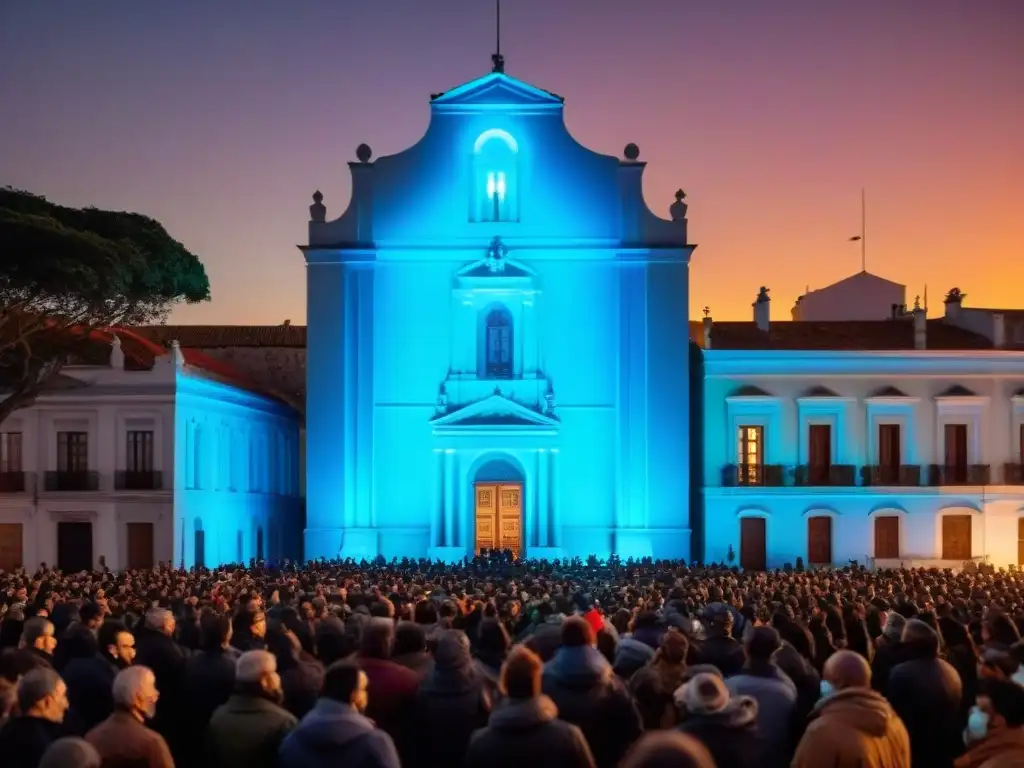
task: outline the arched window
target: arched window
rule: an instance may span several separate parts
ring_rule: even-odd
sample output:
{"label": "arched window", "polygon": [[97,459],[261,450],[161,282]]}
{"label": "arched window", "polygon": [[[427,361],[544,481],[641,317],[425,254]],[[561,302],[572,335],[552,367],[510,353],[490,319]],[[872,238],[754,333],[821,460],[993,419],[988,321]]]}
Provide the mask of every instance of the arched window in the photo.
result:
{"label": "arched window", "polygon": [[491,129],[481,134],[474,144],[474,179],[473,202],[476,222],[500,222],[516,221],[518,216],[517,198],[518,194],[518,146],[514,138],[506,132],[498,129]]}
{"label": "arched window", "polygon": [[494,309],[488,315],[485,322],[485,340],[484,348],[485,358],[485,374],[487,378],[511,378],[513,374],[513,329],[512,318],[506,309]]}

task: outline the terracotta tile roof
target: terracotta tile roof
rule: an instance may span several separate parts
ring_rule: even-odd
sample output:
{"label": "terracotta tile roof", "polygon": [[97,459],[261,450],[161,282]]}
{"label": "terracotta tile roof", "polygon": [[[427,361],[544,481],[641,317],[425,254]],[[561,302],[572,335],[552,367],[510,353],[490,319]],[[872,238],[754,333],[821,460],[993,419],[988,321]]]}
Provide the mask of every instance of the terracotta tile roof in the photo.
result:
{"label": "terracotta tile roof", "polygon": [[[118,336],[125,359],[125,370],[148,370],[152,368],[156,360],[169,354],[170,339],[166,347],[136,329],[124,328],[116,328],[107,330],[93,330],[89,336],[95,340],[96,360],[87,360],[91,364],[108,364],[110,344],[114,335]],[[259,384],[251,377],[237,368],[204,354],[200,351],[183,345],[181,349],[185,364],[201,370],[224,383],[287,402],[287,399]]]}
{"label": "terracotta tile roof", "polygon": [[[914,333],[912,320],[882,320],[878,321],[839,321],[823,322],[801,321],[773,321],[767,333],[758,330],[753,322],[715,322],[711,333],[712,349],[860,351],[914,350]],[[942,319],[928,320],[927,331],[927,349],[932,350],[969,350],[992,349],[992,343],[983,336],[948,324]],[[701,321],[691,321],[690,326],[691,340],[703,347],[703,327]]]}
{"label": "terracotta tile roof", "polygon": [[233,325],[159,325],[139,327],[136,331],[162,345],[167,346],[174,340],[178,340],[181,347],[206,349],[228,347],[306,347],[306,326],[298,325],[258,326]]}

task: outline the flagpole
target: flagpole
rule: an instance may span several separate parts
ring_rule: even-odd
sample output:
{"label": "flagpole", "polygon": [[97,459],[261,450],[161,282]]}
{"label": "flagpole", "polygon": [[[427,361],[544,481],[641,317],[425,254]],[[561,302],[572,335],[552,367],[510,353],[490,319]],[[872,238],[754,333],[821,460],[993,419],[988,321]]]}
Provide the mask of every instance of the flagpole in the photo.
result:
{"label": "flagpole", "polygon": [[866,197],[865,190],[862,186],[861,195],[862,220],[861,233],[861,248],[862,272],[866,272]]}

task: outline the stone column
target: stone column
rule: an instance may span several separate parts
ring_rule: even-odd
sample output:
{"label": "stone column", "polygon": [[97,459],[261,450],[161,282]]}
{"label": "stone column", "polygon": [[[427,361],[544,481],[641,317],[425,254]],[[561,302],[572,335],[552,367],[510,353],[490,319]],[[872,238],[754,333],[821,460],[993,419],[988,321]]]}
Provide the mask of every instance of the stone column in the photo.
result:
{"label": "stone column", "polygon": [[538,464],[537,495],[538,501],[536,513],[538,534],[537,543],[539,547],[546,548],[550,546],[549,533],[550,476],[549,452],[545,449],[538,449]]}
{"label": "stone column", "polygon": [[558,495],[559,491],[558,484],[559,479],[558,466],[558,459],[559,453],[557,449],[552,449],[549,453],[549,460],[550,466],[548,482],[549,500],[549,511],[551,534],[550,547],[562,547],[561,524],[561,513]]}
{"label": "stone column", "polygon": [[445,486],[444,471],[444,452],[439,449],[434,451],[433,462],[434,470],[432,484],[432,496],[430,526],[430,548],[442,546],[444,511],[444,490]]}
{"label": "stone column", "polygon": [[451,547],[456,546],[455,528],[456,520],[456,506],[457,496],[455,486],[455,451],[448,448],[443,454],[444,458],[443,470],[444,474],[444,505],[443,509],[444,527],[444,541],[443,546]]}

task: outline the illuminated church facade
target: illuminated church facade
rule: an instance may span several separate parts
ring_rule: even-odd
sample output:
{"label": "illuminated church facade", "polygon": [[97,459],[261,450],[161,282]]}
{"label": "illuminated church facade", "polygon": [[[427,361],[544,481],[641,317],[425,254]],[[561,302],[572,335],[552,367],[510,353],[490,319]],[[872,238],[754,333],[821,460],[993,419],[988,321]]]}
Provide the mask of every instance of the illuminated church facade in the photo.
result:
{"label": "illuminated church facade", "polygon": [[664,219],[649,211],[642,195],[643,162],[635,145],[626,146],[623,159],[594,152],[578,144],[565,128],[562,98],[506,75],[499,57],[492,73],[430,99],[430,126],[418,143],[400,153],[376,159],[364,144],[351,164],[352,194],[347,210],[331,220],[319,192],[310,208],[309,243],[301,248],[307,261],[307,396],[305,557],[427,556],[452,561],[497,546],[534,558],[598,555],[690,557],[690,365],[688,265],[694,246],[687,239],[686,205],[680,191]]}

